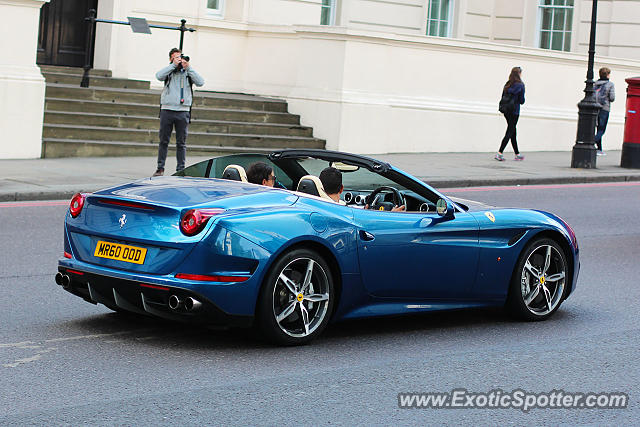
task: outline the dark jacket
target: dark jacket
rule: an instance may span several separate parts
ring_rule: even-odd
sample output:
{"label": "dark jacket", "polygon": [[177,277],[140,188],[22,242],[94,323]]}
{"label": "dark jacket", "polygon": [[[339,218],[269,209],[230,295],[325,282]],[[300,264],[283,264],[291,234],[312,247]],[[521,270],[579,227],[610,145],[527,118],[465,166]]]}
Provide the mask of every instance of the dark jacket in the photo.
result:
{"label": "dark jacket", "polygon": [[514,115],[520,115],[520,105],[525,103],[525,87],[523,83],[516,82],[512,86],[507,89],[507,93],[513,95],[516,101]]}

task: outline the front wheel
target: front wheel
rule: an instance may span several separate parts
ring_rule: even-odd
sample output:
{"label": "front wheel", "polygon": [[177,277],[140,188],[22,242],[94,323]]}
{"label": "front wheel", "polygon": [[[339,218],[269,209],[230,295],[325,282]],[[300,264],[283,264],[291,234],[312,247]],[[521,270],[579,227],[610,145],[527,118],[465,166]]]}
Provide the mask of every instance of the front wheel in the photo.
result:
{"label": "front wheel", "polygon": [[260,294],[257,317],[258,326],[269,340],[279,344],[288,345],[297,345],[309,342],[321,333],[327,325],[331,315],[335,298],[333,281],[330,269],[322,257],[315,252],[307,249],[297,249],[289,252],[276,261],[266,278]]}
{"label": "front wheel", "polygon": [[547,238],[539,238],[531,242],[523,251],[518,261],[512,280],[507,301],[507,306],[514,315],[525,320],[544,320],[551,316],[559,307],[563,299],[568,272],[568,264],[564,252],[555,241]]}

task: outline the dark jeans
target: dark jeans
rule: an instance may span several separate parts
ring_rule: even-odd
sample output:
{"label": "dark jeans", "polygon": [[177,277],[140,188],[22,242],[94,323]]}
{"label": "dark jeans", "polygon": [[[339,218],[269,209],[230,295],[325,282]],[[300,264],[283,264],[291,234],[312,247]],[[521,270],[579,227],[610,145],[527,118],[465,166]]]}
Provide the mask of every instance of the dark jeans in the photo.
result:
{"label": "dark jeans", "polygon": [[517,143],[516,134],[516,126],[520,115],[512,114],[505,114],[505,118],[507,122],[507,129],[504,137],[502,140],[500,148],[498,153],[503,153],[504,150],[509,140],[510,140],[515,154],[519,154]]}
{"label": "dark jeans", "polygon": [[185,168],[186,152],[186,145],[187,131],[189,120],[189,111],[177,111],[162,109],[160,113],[159,145],[157,165],[158,169],[164,169],[165,165],[165,161],[167,156],[168,146],[173,129],[175,126],[176,140],[176,152],[177,166],[176,170],[179,171]]}
{"label": "dark jeans", "polygon": [[595,137],[595,141],[597,148],[597,150],[602,151],[602,145],[601,141],[606,129],[609,117],[610,112],[603,109],[600,109],[597,120],[597,131]]}

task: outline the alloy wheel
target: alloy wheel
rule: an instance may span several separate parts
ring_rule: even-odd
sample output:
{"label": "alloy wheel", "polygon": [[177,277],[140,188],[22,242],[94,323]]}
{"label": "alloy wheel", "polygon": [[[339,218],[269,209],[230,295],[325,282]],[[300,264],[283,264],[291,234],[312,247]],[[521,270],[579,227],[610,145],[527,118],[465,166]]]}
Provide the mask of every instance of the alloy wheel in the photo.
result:
{"label": "alloy wheel", "polygon": [[531,313],[537,316],[544,316],[554,311],[561,302],[564,293],[567,267],[564,257],[558,248],[549,244],[540,244],[531,251],[524,264],[520,276],[520,285],[521,295],[525,306]]}
{"label": "alloy wheel", "polygon": [[273,302],[272,313],[279,328],[287,335],[296,338],[308,337],[320,326],[327,315],[330,298],[330,288],[327,273],[319,263],[310,258],[300,257],[292,260],[280,271],[273,289]]}

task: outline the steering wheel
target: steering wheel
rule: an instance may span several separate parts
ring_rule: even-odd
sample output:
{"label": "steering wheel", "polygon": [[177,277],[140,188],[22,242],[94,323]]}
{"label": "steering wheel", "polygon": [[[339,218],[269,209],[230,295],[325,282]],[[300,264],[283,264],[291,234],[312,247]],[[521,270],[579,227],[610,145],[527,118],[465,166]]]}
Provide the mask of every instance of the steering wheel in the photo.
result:
{"label": "steering wheel", "polygon": [[[381,210],[390,211],[396,206],[401,206],[405,204],[404,198],[401,192],[397,189],[393,187],[387,186],[380,186],[371,193],[366,197],[366,204],[368,204],[368,209],[375,210]],[[393,202],[387,202],[383,200],[379,195],[384,192],[388,192],[392,194],[393,198]]]}

